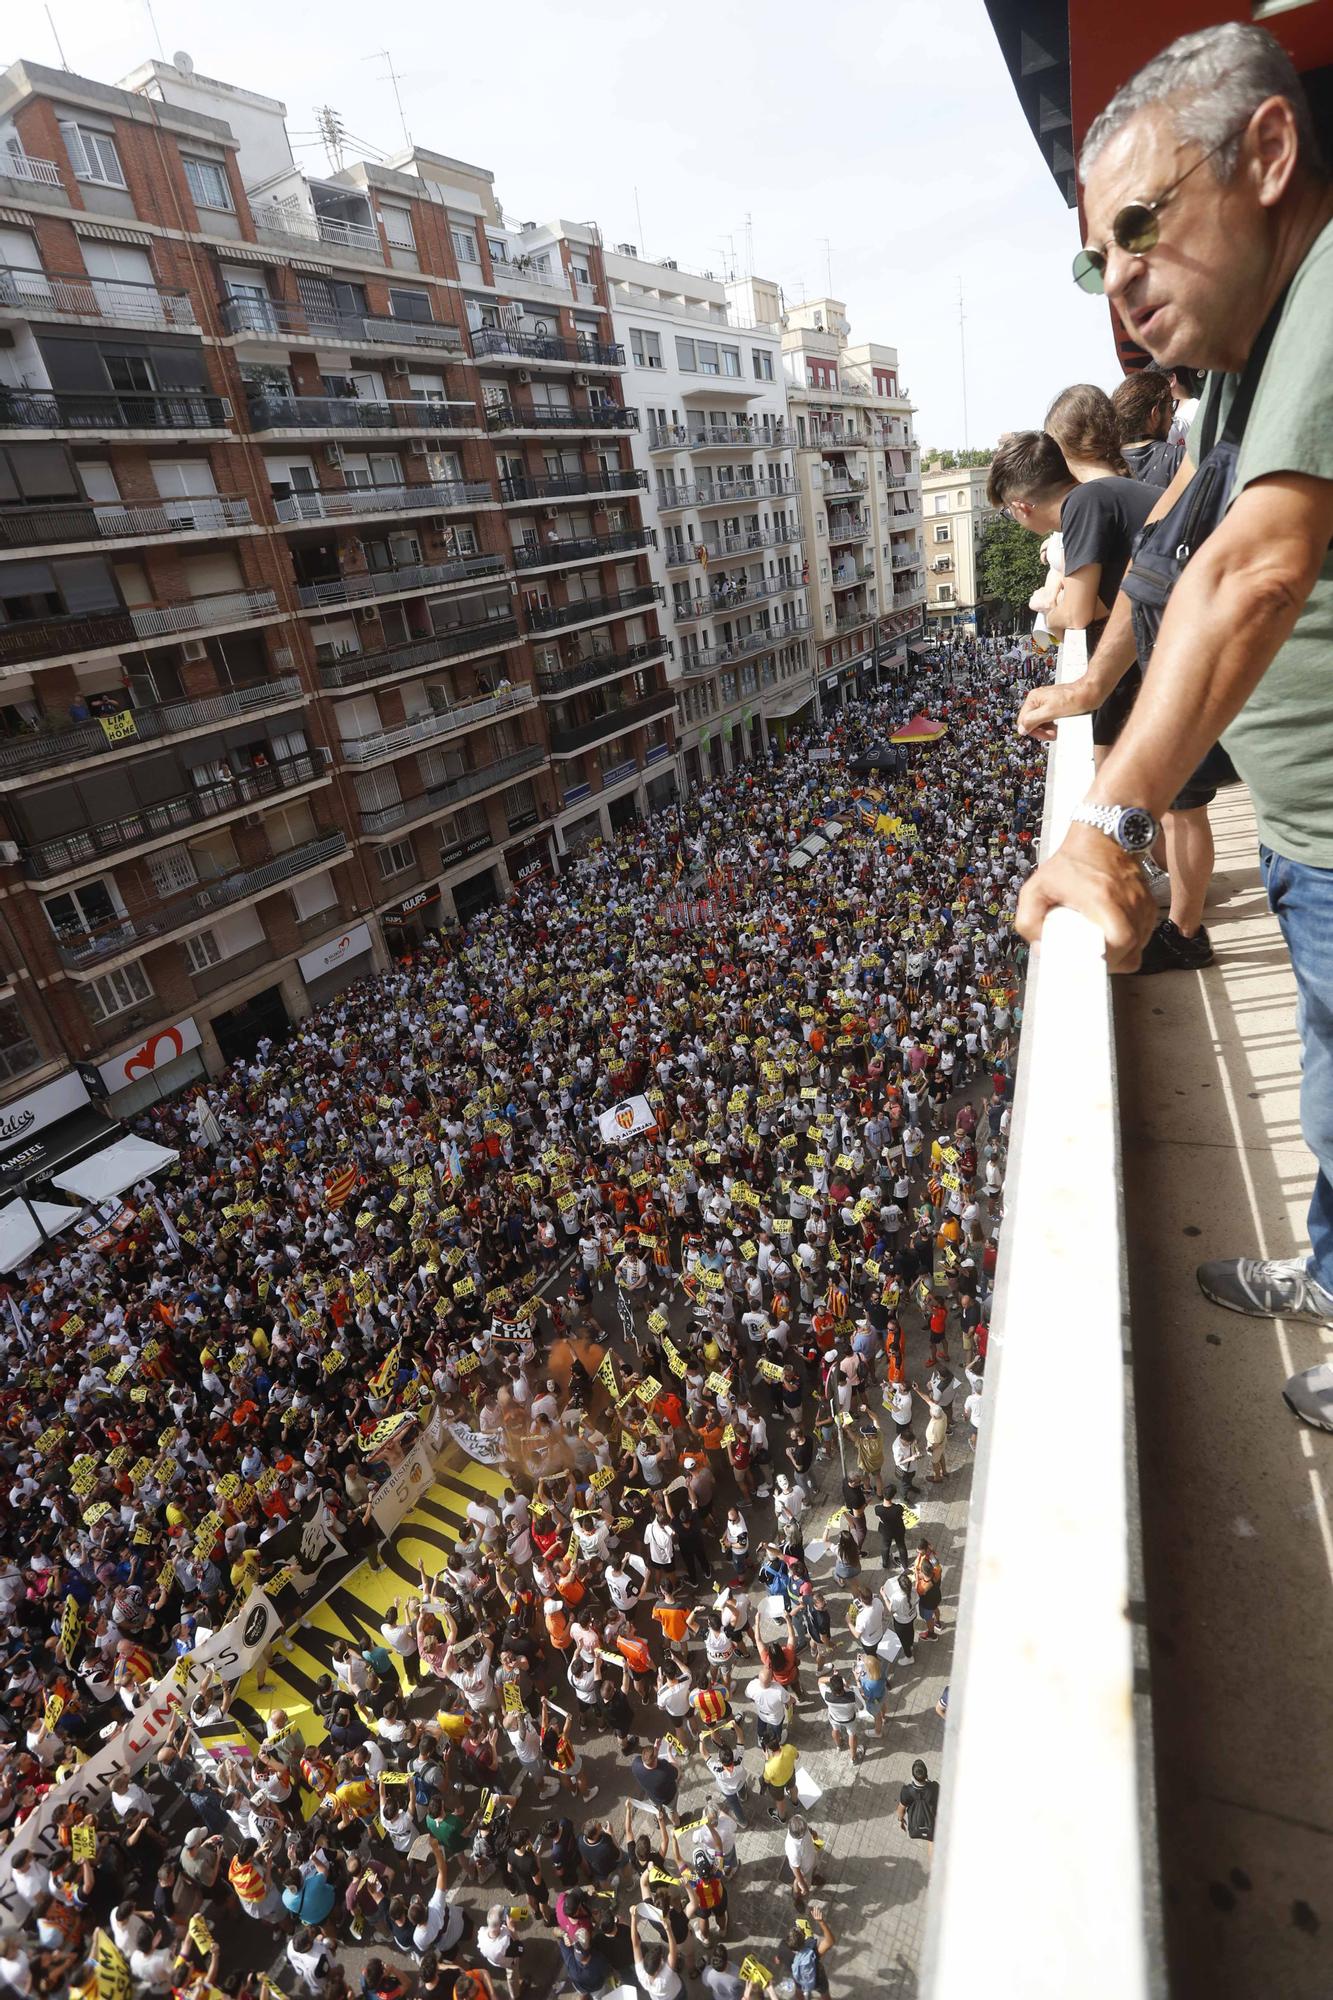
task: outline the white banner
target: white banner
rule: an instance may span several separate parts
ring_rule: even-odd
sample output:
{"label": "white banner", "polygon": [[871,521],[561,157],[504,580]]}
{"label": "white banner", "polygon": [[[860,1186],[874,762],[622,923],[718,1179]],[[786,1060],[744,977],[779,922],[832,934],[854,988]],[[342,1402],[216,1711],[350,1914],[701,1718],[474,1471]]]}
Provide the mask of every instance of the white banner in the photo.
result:
{"label": "white banner", "polygon": [[603,1144],[621,1143],[639,1132],[656,1126],[656,1114],[643,1095],[634,1095],[597,1115]]}
{"label": "white banner", "polygon": [[444,1443],[445,1427],[443,1415],[437,1410],[410,1452],[390,1473],[377,1492],[371,1506],[372,1518],[382,1534],[387,1537],[429,1488],[434,1479],[435,1461]]}
{"label": "white banner", "polygon": [[298,958],[298,965],[303,976],[307,981],[319,977],[371,949],[371,937],[367,924],[359,923],[327,944]]}
{"label": "white banner", "polygon": [[189,1656],[189,1676],[178,1679],[175,1667],[160,1679],[124,1727],[63,1782],[50,1790],[23,1823],[22,1837],[0,1852],[0,1926],[21,1917],[21,1898],[11,1882],[14,1851],[36,1851],[51,1861],[60,1852],[53,1826],[59,1809],[76,1796],[96,1801],[108,1792],[119,1773],[136,1771],[150,1759],[171,1728],[178,1712],[200,1692],[211,1674],[228,1683],[241,1679],[282,1629],[273,1600],[264,1589],[254,1590],[234,1619],[202,1642]]}
{"label": "white banner", "polygon": [[504,1441],[502,1433],[484,1433],[456,1421],[450,1421],[447,1426],[449,1432],[467,1455],[477,1462],[489,1466],[498,1466],[504,1462]]}
{"label": "white banner", "polygon": [[109,1092],[115,1092],[162,1067],[201,1045],[201,1034],[192,1016],[186,1018],[168,1028],[160,1030],[136,1047],[99,1065],[99,1073]]}

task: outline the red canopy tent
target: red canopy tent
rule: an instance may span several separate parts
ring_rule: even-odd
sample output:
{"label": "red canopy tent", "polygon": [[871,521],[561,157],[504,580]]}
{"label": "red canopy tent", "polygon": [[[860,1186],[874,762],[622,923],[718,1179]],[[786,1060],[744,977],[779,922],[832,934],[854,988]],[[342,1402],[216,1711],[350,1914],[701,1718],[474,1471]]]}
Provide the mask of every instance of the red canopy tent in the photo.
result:
{"label": "red canopy tent", "polygon": [[918,714],[892,732],[890,739],[892,743],[920,744],[937,741],[947,733],[947,724],[923,714]]}

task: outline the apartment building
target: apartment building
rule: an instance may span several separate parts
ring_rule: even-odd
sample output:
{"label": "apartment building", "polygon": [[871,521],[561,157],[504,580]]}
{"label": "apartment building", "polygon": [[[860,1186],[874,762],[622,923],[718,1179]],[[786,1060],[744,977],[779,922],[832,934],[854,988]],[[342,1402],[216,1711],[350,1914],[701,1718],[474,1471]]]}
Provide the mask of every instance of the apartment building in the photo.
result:
{"label": "apartment building", "polygon": [[809,703],[813,692],[800,518],[787,419],[778,287],[757,280],[734,302],[724,282],[640,257],[635,246],[621,243],[605,254],[616,342],[628,353],[625,399],[640,414],[632,449],[648,485],[642,504],[657,536],[648,560],[664,596],[662,623],[671,647],[685,785],[695,786],[782,741],[788,717]]}
{"label": "apartment building", "polygon": [[507,224],[489,171],[423,149],[313,179],[295,167],[281,103],[156,61],[115,87],[22,62],[0,76],[0,1091],[0,1143],[71,1062],[122,1111],[244,1051],[325,1001],[426,927],[469,914],[661,797],[674,760],[673,710],[641,492],[600,244],[587,223]]}
{"label": "apartment building", "polygon": [[966,630],[976,632],[979,600],[977,552],[985,526],[997,516],[985,498],[989,467],[944,468],[937,463],[926,463],[920,472],[928,595],[926,610],[929,631]]}
{"label": "apartment building", "polygon": [[808,591],[815,659],[815,692],[821,713],[874,684],[881,668],[903,663],[907,641],[921,632],[925,591],[922,565],[920,481],[910,399],[900,383],[897,350],[877,343],[850,344],[845,304],[827,297],[787,308],[782,339],[790,424],[808,559]]}

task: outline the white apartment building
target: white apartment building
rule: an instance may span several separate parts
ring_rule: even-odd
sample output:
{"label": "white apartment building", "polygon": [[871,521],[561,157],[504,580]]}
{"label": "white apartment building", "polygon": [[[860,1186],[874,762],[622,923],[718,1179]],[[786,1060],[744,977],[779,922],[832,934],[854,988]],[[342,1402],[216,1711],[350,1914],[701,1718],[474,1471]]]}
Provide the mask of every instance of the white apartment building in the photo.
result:
{"label": "white apartment building", "polygon": [[978,606],[977,551],[985,527],[997,516],[986,500],[989,466],[946,469],[934,464],[924,467],[921,477],[928,590],[927,619],[930,630],[977,630]]}
{"label": "white apartment building", "polygon": [[677,734],[688,788],[765,751],[771,735],[782,739],[788,717],[809,703],[813,694],[801,532],[786,405],[778,288],[758,279],[739,287],[642,258],[631,244],[605,251],[615,341],[626,350],[625,399],[641,419],[632,439],[635,461],[648,478],[643,517],[658,535],[648,563],[665,596],[658,618],[674,653],[668,670],[678,694]]}
{"label": "white apartment building", "polygon": [[849,325],[843,302],[825,297],[788,308],[782,341],[790,423],[806,539],[817,701],[821,712],[876,683],[881,668],[902,665],[907,642],[922,632],[925,591],[922,565],[920,481],[910,399],[900,383],[897,349],[876,343],[848,344]]}

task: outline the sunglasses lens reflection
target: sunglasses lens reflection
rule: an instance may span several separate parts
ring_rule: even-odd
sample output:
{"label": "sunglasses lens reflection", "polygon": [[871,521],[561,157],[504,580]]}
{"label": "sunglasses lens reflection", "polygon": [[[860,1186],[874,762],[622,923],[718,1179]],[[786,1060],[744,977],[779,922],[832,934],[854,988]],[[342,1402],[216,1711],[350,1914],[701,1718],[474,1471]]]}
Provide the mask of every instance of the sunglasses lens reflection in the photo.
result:
{"label": "sunglasses lens reflection", "polygon": [[1104,260],[1100,253],[1081,250],[1073,260],[1073,274],[1076,284],[1087,293],[1100,294],[1104,289]]}

